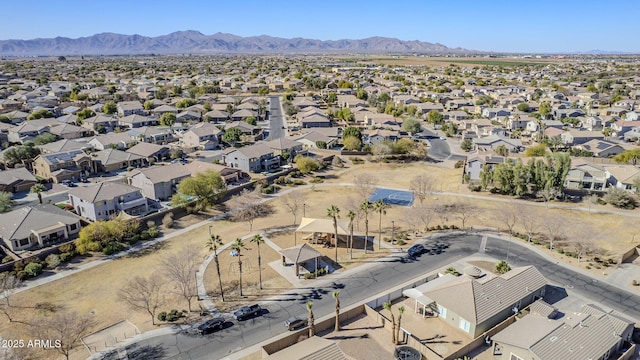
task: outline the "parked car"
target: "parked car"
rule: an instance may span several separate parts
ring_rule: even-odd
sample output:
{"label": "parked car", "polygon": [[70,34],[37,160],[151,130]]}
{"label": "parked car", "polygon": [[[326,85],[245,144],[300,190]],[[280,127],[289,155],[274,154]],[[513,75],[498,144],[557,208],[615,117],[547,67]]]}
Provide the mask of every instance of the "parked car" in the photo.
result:
{"label": "parked car", "polygon": [[424,246],[421,244],[415,244],[409,248],[407,252],[408,252],[409,256],[414,257],[415,257],[423,253],[425,250]]}
{"label": "parked car", "polygon": [[248,318],[251,317],[259,315],[262,310],[260,306],[261,305],[255,304],[254,305],[248,306],[244,306],[239,309],[233,313],[234,318],[237,320],[243,320]]}
{"label": "parked car", "polygon": [[300,329],[304,327],[308,324],[307,320],[302,319],[298,318],[291,318],[287,320],[286,320],[284,324],[286,328],[290,331]]}
{"label": "parked car", "polygon": [[75,187],[77,186],[74,181],[68,180],[65,180],[61,181],[61,184],[68,187]]}
{"label": "parked car", "polygon": [[223,317],[215,317],[215,318],[208,320],[202,324],[197,327],[196,332],[199,334],[203,335],[211,332],[216,329],[220,330],[224,328],[224,325],[226,321]]}

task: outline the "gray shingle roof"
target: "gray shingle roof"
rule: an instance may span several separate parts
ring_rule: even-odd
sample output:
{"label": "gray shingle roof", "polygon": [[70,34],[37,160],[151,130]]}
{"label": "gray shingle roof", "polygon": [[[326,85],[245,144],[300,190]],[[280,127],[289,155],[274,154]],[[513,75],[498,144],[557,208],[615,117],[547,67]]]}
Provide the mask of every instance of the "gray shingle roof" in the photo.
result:
{"label": "gray shingle roof", "polygon": [[122,195],[140,191],[138,188],[118,182],[105,181],[95,185],[75,188],[69,190],[69,194],[73,195],[85,201],[92,203],[104,200],[112,200]]}
{"label": "gray shingle roof", "polygon": [[37,205],[21,207],[17,209],[0,215],[0,237],[6,241],[10,241],[13,239],[23,239],[29,236],[32,230],[40,229],[55,225],[61,222],[65,224],[76,224],[80,219],[74,215],[59,208],[53,205],[47,204],[42,205]]}

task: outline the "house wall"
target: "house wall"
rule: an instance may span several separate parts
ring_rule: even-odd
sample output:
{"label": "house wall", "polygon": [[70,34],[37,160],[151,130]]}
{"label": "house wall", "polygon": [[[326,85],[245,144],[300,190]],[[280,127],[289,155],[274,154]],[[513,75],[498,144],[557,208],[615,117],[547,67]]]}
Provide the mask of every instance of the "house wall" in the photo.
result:
{"label": "house wall", "polygon": [[511,360],[511,355],[512,353],[522,359],[526,359],[537,360],[538,358],[532,354],[529,350],[505,344],[500,344],[501,352],[502,354],[499,359],[506,360]]}
{"label": "house wall", "polygon": [[469,175],[469,179],[474,180],[479,180],[480,178],[480,174],[482,170],[482,163],[479,161],[474,161],[469,163],[468,163],[465,169],[465,173]]}

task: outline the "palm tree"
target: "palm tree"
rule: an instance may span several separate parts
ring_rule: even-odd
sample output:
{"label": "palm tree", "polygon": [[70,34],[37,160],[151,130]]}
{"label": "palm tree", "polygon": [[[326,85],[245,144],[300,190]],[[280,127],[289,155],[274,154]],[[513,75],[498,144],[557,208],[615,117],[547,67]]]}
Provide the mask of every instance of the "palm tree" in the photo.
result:
{"label": "palm tree", "polygon": [[353,210],[349,210],[347,214],[347,216],[350,220],[349,225],[349,229],[350,233],[349,238],[349,255],[350,259],[352,259],[353,249],[353,234],[354,220],[356,216],[356,214]]}
{"label": "palm tree", "polygon": [[313,302],[308,300],[307,304],[308,316],[308,325],[307,323],[309,330],[309,338],[313,337],[315,332],[314,325],[314,316],[312,308],[313,306]]}
{"label": "palm tree", "polygon": [[339,217],[340,209],[335,205],[331,205],[331,207],[327,209],[327,217],[328,217],[332,218],[333,222],[335,236],[335,240],[334,244],[335,248],[335,259],[336,265],[338,262],[338,235],[337,220]]}
{"label": "palm tree", "polygon": [[334,331],[336,332],[340,331],[339,315],[340,313],[340,303],[339,296],[340,292],[341,291],[337,290],[332,293],[332,295],[335,300],[335,327]]}
{"label": "palm tree", "polygon": [[242,239],[240,238],[236,238],[234,242],[230,247],[231,250],[236,252],[237,253],[239,269],[239,288],[240,296],[243,296],[242,283],[242,268],[241,253],[242,249],[247,249],[244,244]]}
{"label": "palm tree", "polygon": [[42,192],[47,191],[46,187],[43,184],[39,183],[35,183],[30,189],[30,193],[36,193],[40,204],[43,204],[42,193]]}
{"label": "palm tree", "polygon": [[384,309],[389,311],[391,319],[392,329],[392,343],[397,346],[396,335],[396,326],[394,314],[393,314],[391,306],[391,302],[386,302],[382,305]]}
{"label": "palm tree", "polygon": [[360,210],[365,216],[365,235],[364,250],[365,254],[367,253],[368,237],[368,231],[369,227],[368,216],[369,212],[373,209],[373,203],[372,203],[367,199],[365,199],[363,203],[360,206]]}
{"label": "palm tree", "polygon": [[402,315],[405,311],[406,310],[404,306],[400,306],[398,309],[399,313],[398,318],[395,338],[398,343],[400,340],[399,334],[400,334],[401,325],[401,321]]}
{"label": "palm tree", "polygon": [[264,244],[264,240],[263,237],[259,234],[257,234],[253,236],[253,238],[249,241],[256,244],[257,246],[258,254],[258,258],[259,278],[259,289],[262,290],[262,286],[261,267],[261,261],[260,244]]}
{"label": "palm tree", "polygon": [[379,213],[379,237],[378,241],[379,249],[381,249],[381,240],[382,236],[381,229],[381,224],[382,216],[386,214],[386,210],[389,206],[385,203],[384,203],[382,199],[378,199],[373,205],[374,209],[374,211]]}
{"label": "palm tree", "polygon": [[210,236],[208,241],[207,246],[209,250],[214,252],[214,256],[216,267],[217,274],[219,279],[219,283],[221,299],[224,303],[224,296],[220,270],[217,251],[219,245],[224,245],[219,235],[212,235],[211,230],[212,226],[209,226],[209,232]]}

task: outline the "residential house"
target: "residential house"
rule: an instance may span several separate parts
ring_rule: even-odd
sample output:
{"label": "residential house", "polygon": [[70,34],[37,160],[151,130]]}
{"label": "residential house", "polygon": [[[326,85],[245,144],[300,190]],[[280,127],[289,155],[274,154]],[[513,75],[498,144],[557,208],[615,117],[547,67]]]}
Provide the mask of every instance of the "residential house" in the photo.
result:
{"label": "residential house", "polygon": [[444,118],[445,122],[446,120],[453,121],[460,121],[468,119],[468,115],[465,111],[455,110],[453,111],[448,111],[443,113]]}
{"label": "residential house", "polygon": [[80,218],[72,213],[60,209],[54,205],[46,204],[40,205],[22,206],[8,212],[0,214],[0,238],[6,247],[15,252],[33,248],[42,247],[57,243],[71,238],[80,231],[81,227]]}
{"label": "residential house", "polygon": [[161,145],[165,145],[170,142],[177,141],[177,139],[173,134],[172,129],[168,127],[157,127],[143,126],[143,127],[131,129],[127,133],[131,138],[133,140],[140,142],[152,143]]}
{"label": "residential house", "polygon": [[491,108],[487,107],[482,110],[482,116],[485,117],[489,119],[496,119],[506,117],[510,115],[511,113],[508,109],[502,108]]}
{"label": "residential house", "polygon": [[568,172],[566,176],[564,186],[566,189],[577,190],[602,191],[606,190],[607,182],[607,175],[605,169],[601,166],[590,164],[581,164],[577,165],[573,165]]}
{"label": "residential house", "polygon": [[214,123],[218,123],[225,122],[228,118],[229,120],[229,115],[226,111],[220,110],[213,110],[204,114],[204,117],[205,121],[209,121]]}
{"label": "residential house", "polygon": [[166,113],[170,113],[176,115],[177,115],[179,111],[176,107],[169,105],[165,104],[160,105],[154,108],[150,111],[151,113],[152,114],[160,118],[162,114]]}
{"label": "residential house", "polygon": [[343,108],[353,108],[361,106],[361,107],[365,107],[367,106],[367,102],[363,100],[357,98],[356,96],[352,95],[338,95],[337,98],[337,103],[338,107]]}
{"label": "residential house", "polygon": [[227,185],[237,184],[241,182],[250,176],[238,169],[231,168],[218,164],[206,162],[196,160],[183,165],[192,175],[195,174],[211,170],[218,172],[224,180]]}
{"label": "residential house", "polygon": [[50,132],[51,126],[61,124],[53,118],[48,118],[46,119],[37,119],[26,121],[12,128],[8,129],[8,140],[12,143],[23,143],[28,141],[32,141],[39,135]]}
{"label": "residential house", "polygon": [[247,109],[241,109],[234,112],[231,116],[231,120],[236,121],[243,121],[248,118],[253,118],[258,119],[259,117],[257,112],[253,110]]}
{"label": "residential house", "polygon": [[595,157],[599,157],[604,158],[612,157],[625,151],[625,149],[619,144],[610,141],[593,139],[585,143],[575,146],[575,148],[580,149],[591,152]]}
{"label": "residential house", "polygon": [[621,350],[626,343],[626,350],[630,346],[635,323],[623,314],[615,311],[608,311],[597,305],[588,304],[581,307],[579,312],[568,314],[559,319],[550,319],[544,316],[529,314],[520,319],[492,337],[493,355],[505,360],[519,360],[530,359],[535,360],[558,359],[600,359],[619,358],[625,350]]}
{"label": "residential house", "polygon": [[583,118],[581,123],[580,126],[586,130],[590,131],[599,130],[603,129],[603,121],[601,117],[597,116],[589,116],[584,118]]}
{"label": "residential house", "polygon": [[132,216],[146,215],[149,211],[147,201],[140,189],[135,187],[118,182],[105,181],[94,185],[74,188],[69,190],[69,200],[77,214],[91,221],[108,220],[122,212]]}
{"label": "residential house", "polygon": [[97,150],[103,150],[111,148],[118,149],[126,149],[136,144],[137,140],[133,140],[129,134],[125,132],[118,133],[110,133],[103,135],[96,136],[89,140],[87,143]]}
{"label": "residential house", "polygon": [[131,129],[138,128],[145,126],[156,126],[160,124],[157,118],[144,116],[136,114],[132,114],[134,115],[129,115],[119,119],[118,122],[118,126],[125,128]]}
{"label": "residential house", "polygon": [[272,149],[264,143],[258,143],[237,149],[233,148],[227,149],[223,155],[223,161],[226,165],[226,166],[246,172],[258,173],[278,168],[280,165],[280,157],[275,155]]}
{"label": "residential house", "polygon": [[203,150],[211,150],[218,147],[220,139],[224,133],[216,126],[210,123],[201,123],[192,127],[182,135],[182,139],[183,145],[188,148]]}
{"label": "residential house", "polygon": [[330,149],[334,147],[337,141],[337,138],[328,136],[322,133],[315,131],[310,131],[294,137],[294,141],[295,140],[303,144],[303,149],[317,149],[319,143],[324,143],[327,149]]}
{"label": "residential house", "polygon": [[604,140],[604,136],[602,132],[598,131],[583,131],[575,129],[571,129],[564,132],[560,135],[562,140],[565,145],[574,145],[572,146],[583,144],[589,141],[594,140]]}
{"label": "residential house", "polygon": [[184,179],[191,176],[190,170],[180,163],[176,163],[168,165],[162,165],[141,169],[137,169],[132,171],[127,174],[127,180],[130,185],[135,187],[141,189],[142,193],[146,198],[164,201],[169,200],[176,191],[178,184]]}
{"label": "residential house", "polygon": [[142,142],[137,144],[126,150],[127,152],[141,156],[145,158],[149,163],[158,162],[162,161],[170,157],[170,148],[166,146],[150,143]]}
{"label": "residential house", "polygon": [[523,150],[524,148],[520,139],[513,139],[505,137],[495,135],[491,135],[486,137],[472,139],[477,149],[484,151],[490,150],[494,151],[501,145],[507,148],[509,152],[515,153]]}
{"label": "residential house", "polygon": [[607,179],[608,184],[619,189],[623,189],[632,192],[637,191],[635,181],[640,179],[640,169],[632,165],[605,165],[603,167],[605,171],[605,175]]}
{"label": "residential house", "polygon": [[132,115],[145,115],[146,113],[142,105],[139,101],[124,101],[117,104],[117,112],[120,117],[124,117]]}
{"label": "residential house", "polygon": [[0,116],[3,116],[8,118],[11,123],[12,124],[16,125],[21,123],[25,121],[29,115],[29,113],[18,110],[14,110],[9,112],[0,114]]}
{"label": "residential house", "polygon": [[199,112],[191,110],[187,110],[179,113],[176,117],[176,121],[185,123],[190,122],[198,122],[202,119],[202,114]]}
{"label": "residential house", "polygon": [[636,142],[640,139],[640,126],[632,128],[624,133],[623,137],[624,141],[631,142],[631,141]]}
{"label": "residential house", "polygon": [[[419,114],[428,114],[431,110],[435,110],[441,113],[445,112],[444,111],[444,106],[440,103],[424,102],[426,103],[420,103],[414,104],[412,105],[417,107],[419,111]],[[450,107],[447,109],[452,110],[459,109],[459,107]]]}
{"label": "residential house", "polygon": [[147,165],[147,161],[145,157],[116,149],[107,149],[98,151],[91,154],[93,161],[98,172],[112,172],[132,167],[136,168]]}
{"label": "residential house", "polygon": [[54,135],[61,139],[77,139],[87,137],[93,135],[93,131],[87,129],[83,127],[78,126],[71,124],[58,124],[50,127],[49,132]]}
{"label": "residential house", "polygon": [[93,117],[88,118],[84,120],[81,126],[97,133],[107,133],[113,131],[118,125],[118,118],[108,115],[99,114]]}
{"label": "residential house", "polygon": [[629,131],[630,130],[637,127],[640,127],[640,121],[637,120],[635,121],[618,120],[618,121],[612,123],[611,125],[611,129],[618,135],[622,135]]}
{"label": "residential house", "polygon": [[475,338],[492,328],[523,308],[544,296],[547,282],[543,275],[533,266],[516,267],[501,276],[494,276],[487,274],[479,278],[475,278],[468,275],[457,277],[447,274],[417,287],[403,291],[403,295],[416,300],[416,308],[419,304],[424,308],[428,307],[434,310],[446,323],[467,333],[471,338]]}
{"label": "residential house", "polygon": [[325,115],[314,114],[309,116],[303,117],[300,121],[300,128],[312,128],[327,127],[331,127],[331,120]]}
{"label": "residential house", "polygon": [[12,193],[23,192],[29,191],[31,187],[37,183],[37,180],[34,175],[25,168],[16,168],[12,169],[11,168],[0,171],[0,191]]}
{"label": "residential house", "polygon": [[95,165],[92,161],[90,156],[85,153],[81,150],[72,150],[72,151],[38,155],[34,160],[33,165],[34,174],[39,177],[58,183],[64,180],[71,180],[80,179],[82,175],[92,174],[96,172]]}
{"label": "residential house", "polygon": [[505,157],[474,154],[468,156],[465,164],[464,173],[468,178],[470,180],[477,181],[481,179],[480,175],[484,167],[487,166],[492,169],[496,166],[505,162]]}
{"label": "residential house", "polygon": [[232,128],[236,128],[242,131],[245,141],[256,141],[262,139],[262,130],[259,126],[254,126],[243,121],[233,121],[235,122],[225,123],[225,130]]}
{"label": "residential house", "polygon": [[584,111],[580,109],[555,109],[554,108],[553,113],[555,119],[558,120],[571,117],[575,118],[580,117],[584,117],[585,115]]}
{"label": "residential house", "polygon": [[57,141],[37,146],[40,148],[41,152],[47,154],[77,150],[87,151],[92,150],[92,146],[89,144],[76,141],[72,140],[62,139]]}
{"label": "residential house", "polygon": [[398,140],[399,136],[399,132],[394,130],[378,129],[371,130],[362,130],[362,140],[363,144],[374,145],[382,142],[388,140],[394,142]]}

